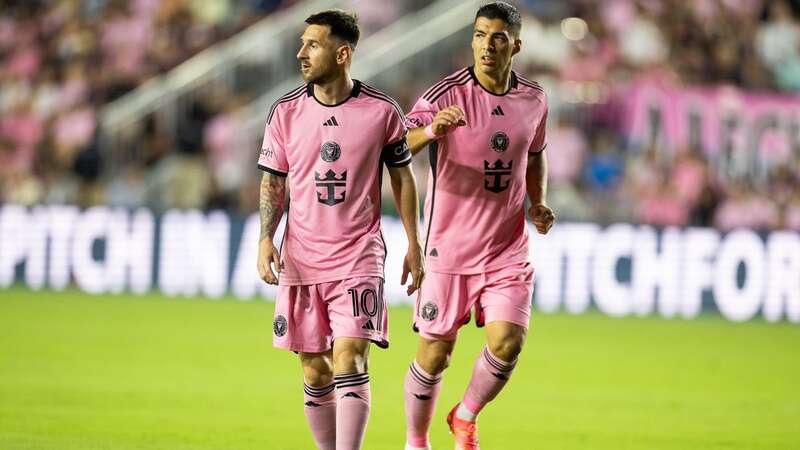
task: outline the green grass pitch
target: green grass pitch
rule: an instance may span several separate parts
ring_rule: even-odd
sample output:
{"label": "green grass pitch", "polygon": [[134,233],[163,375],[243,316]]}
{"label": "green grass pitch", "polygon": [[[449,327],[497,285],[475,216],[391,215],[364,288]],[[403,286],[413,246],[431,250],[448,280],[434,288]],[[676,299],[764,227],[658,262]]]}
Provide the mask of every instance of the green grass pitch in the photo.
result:
{"label": "green grass pitch", "polygon": [[[314,449],[302,413],[301,372],[295,354],[271,349],[272,304],[268,302],[123,296],[93,297],[74,292],[58,293],[0,290],[0,450],[38,449],[301,450]],[[691,321],[650,318],[615,319],[592,313],[580,316],[561,314],[535,316],[527,348],[507,389],[479,418],[484,450],[629,450],[800,449],[800,325],[753,323],[733,324],[710,314]],[[391,309],[391,348],[386,352],[373,347],[371,362],[373,407],[364,450],[402,450],[404,435],[402,381],[417,340],[409,328],[410,308]],[[471,325],[465,328],[447,373],[432,432],[434,450],[453,448],[443,418],[461,395],[482,342],[482,333]]]}

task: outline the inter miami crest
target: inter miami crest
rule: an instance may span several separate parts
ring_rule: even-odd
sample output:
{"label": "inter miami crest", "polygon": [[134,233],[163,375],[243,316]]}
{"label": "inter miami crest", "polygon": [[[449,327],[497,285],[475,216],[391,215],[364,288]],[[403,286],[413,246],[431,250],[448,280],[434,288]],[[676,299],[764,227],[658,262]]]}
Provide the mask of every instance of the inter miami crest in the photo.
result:
{"label": "inter miami crest", "polygon": [[274,334],[278,337],[282,337],[287,333],[288,326],[286,318],[282,315],[277,315],[274,320],[273,325],[273,330]]}
{"label": "inter miami crest", "polygon": [[500,153],[504,152],[508,149],[510,141],[508,136],[503,132],[495,132],[490,141],[491,148],[496,152]]}
{"label": "inter miami crest", "polygon": [[438,315],[439,310],[437,305],[431,301],[427,301],[423,306],[421,310],[420,315],[423,319],[430,322],[434,320]]}
{"label": "inter miami crest", "polygon": [[320,154],[321,152],[321,159],[326,162],[333,162],[339,159],[341,155],[341,149],[339,145],[334,141],[327,141],[322,144]]}
{"label": "inter miami crest", "polygon": [[506,165],[499,159],[492,164],[488,161],[484,160],[484,172],[487,179],[484,180],[484,188],[489,191],[496,193],[499,193],[508,189],[511,180],[503,182],[503,177],[510,177],[512,174],[513,160]]}
{"label": "inter miami crest", "polygon": [[344,202],[346,192],[342,190],[341,195],[337,196],[337,189],[346,188],[347,173],[346,169],[339,177],[333,170],[328,170],[324,175],[324,176],[315,171],[315,178],[316,186],[323,189],[323,192],[317,191],[317,198],[320,203],[331,206]]}

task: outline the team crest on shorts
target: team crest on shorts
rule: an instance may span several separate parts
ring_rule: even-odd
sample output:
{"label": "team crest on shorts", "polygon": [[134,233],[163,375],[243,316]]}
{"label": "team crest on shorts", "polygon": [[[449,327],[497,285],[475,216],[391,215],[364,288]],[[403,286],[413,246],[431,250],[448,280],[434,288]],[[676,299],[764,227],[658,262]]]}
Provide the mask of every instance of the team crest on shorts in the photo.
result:
{"label": "team crest on shorts", "polygon": [[430,322],[434,320],[438,316],[439,310],[438,306],[432,301],[427,301],[423,306],[421,310],[420,315],[423,319]]}
{"label": "team crest on shorts", "polygon": [[327,141],[322,144],[320,154],[321,152],[321,159],[326,162],[333,162],[339,159],[341,154],[341,149],[338,143],[334,141]]}
{"label": "team crest on shorts", "polygon": [[287,333],[288,326],[286,318],[282,315],[277,315],[274,320],[273,325],[273,330],[274,334],[278,337],[282,337]]}
{"label": "team crest on shorts", "polygon": [[499,153],[503,152],[507,150],[510,142],[509,137],[503,132],[496,132],[492,137],[490,142],[491,146],[494,151]]}

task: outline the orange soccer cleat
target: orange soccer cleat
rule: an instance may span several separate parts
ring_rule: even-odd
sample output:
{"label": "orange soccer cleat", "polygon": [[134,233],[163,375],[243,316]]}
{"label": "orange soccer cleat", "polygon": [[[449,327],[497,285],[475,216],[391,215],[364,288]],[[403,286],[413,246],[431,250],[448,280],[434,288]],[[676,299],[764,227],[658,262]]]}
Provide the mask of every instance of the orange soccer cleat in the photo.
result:
{"label": "orange soccer cleat", "polygon": [[455,439],[455,450],[480,450],[476,422],[472,422],[461,419],[456,416],[456,412],[458,408],[459,404],[455,405],[447,416],[447,421],[449,428]]}

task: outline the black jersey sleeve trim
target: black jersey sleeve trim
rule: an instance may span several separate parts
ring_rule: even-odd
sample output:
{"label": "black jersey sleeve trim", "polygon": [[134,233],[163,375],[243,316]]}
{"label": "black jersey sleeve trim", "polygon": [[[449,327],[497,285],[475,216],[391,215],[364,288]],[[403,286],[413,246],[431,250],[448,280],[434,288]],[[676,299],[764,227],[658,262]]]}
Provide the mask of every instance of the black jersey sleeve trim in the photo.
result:
{"label": "black jersey sleeve trim", "polygon": [[547,143],[545,143],[540,149],[536,150],[529,150],[528,154],[531,155],[539,154],[543,152],[547,149]]}
{"label": "black jersey sleeve trim", "polygon": [[261,164],[258,164],[258,168],[263,171],[270,173],[277,176],[283,177],[287,177],[289,173],[281,171],[280,171]]}

